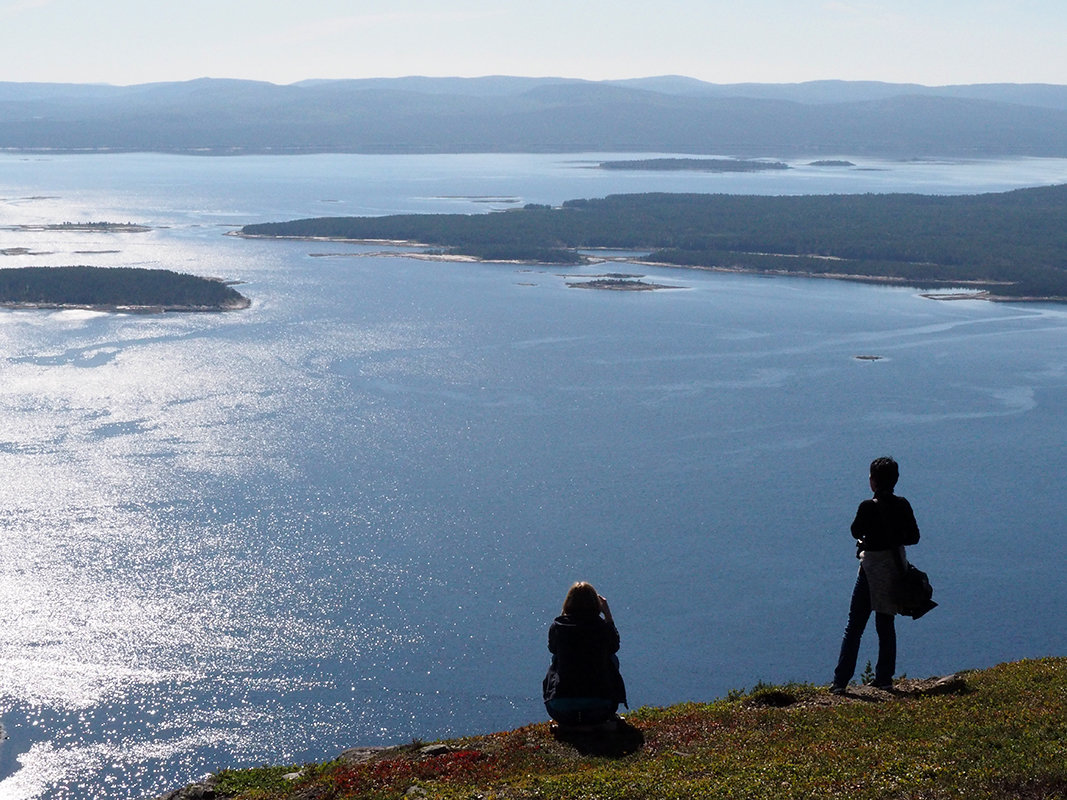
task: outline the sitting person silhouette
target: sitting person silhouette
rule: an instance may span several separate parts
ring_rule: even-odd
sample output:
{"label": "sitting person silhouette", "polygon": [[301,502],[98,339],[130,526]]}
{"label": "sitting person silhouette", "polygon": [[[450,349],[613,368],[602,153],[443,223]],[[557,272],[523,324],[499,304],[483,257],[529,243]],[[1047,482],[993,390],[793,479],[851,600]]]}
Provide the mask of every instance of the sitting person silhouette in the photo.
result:
{"label": "sitting person silhouette", "polygon": [[562,614],[553,621],[548,634],[548,646],[553,658],[543,682],[543,697],[548,714],[562,727],[592,727],[614,722],[619,703],[626,705],[626,693],[616,654],[620,646],[620,639],[607,602],[588,582],[577,582],[570,587],[563,604]]}

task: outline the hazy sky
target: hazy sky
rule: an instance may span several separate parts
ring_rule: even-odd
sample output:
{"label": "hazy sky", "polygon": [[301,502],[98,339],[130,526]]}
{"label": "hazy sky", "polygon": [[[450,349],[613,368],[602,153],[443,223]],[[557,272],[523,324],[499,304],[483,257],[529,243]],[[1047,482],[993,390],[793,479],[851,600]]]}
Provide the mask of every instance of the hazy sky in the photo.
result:
{"label": "hazy sky", "polygon": [[470,76],[496,74],[603,79],[682,74],[713,82],[793,82],[830,78],[924,83],[1039,82],[1067,84],[1067,2],[1059,0],[734,0],[247,0],[0,0],[0,81],[99,82],[121,85],[209,77],[250,78],[285,84],[308,78],[355,78],[411,75]]}

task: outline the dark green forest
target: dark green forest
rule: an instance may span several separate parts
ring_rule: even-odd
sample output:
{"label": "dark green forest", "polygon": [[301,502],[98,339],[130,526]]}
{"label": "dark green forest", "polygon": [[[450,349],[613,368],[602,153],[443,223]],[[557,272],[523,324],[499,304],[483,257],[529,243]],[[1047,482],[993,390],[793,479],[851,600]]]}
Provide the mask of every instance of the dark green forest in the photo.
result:
{"label": "dark green forest", "polygon": [[769,170],[786,170],[790,168],[785,162],[738,159],[705,158],[653,158],[655,159],[617,160],[599,162],[599,169],[618,170],[685,171],[724,172],[751,172]]}
{"label": "dark green forest", "polygon": [[680,266],[712,267],[898,281],[919,287],[978,285],[997,296],[1067,299],[1067,185],[977,195],[943,196],[904,194],[757,196],[649,193],[567,201],[559,208],[537,205],[496,213],[474,215],[446,214],[319,218],[244,226],[244,235],[404,240],[444,248],[446,252],[505,260],[538,250],[550,264],[576,260],[581,249],[606,248],[649,252],[646,260]]}
{"label": "dark green forest", "polygon": [[123,306],[156,307],[177,310],[228,310],[248,307],[248,299],[221,281],[159,269],[123,268],[105,268],[85,266],[65,266],[61,267],[33,267],[0,269],[0,302],[8,304],[89,306],[100,307]]}

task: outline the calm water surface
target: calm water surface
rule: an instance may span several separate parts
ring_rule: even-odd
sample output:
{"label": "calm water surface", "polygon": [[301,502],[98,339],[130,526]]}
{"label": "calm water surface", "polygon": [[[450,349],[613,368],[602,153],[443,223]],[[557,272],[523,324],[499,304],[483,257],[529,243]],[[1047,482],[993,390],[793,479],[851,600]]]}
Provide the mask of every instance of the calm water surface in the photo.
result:
{"label": "calm water surface", "polygon": [[[204,159],[151,155],[0,157],[0,248],[29,248],[31,255],[0,256],[0,266],[86,264],[161,267],[242,281],[253,308],[229,315],[113,315],[82,311],[0,311],[0,712],[9,738],[0,744],[0,798],[150,797],[222,767],[328,758],[346,747],[477,733],[539,721],[546,628],[573,579],[590,579],[611,601],[623,637],[622,664],[634,705],[711,699],[760,680],[828,682],[856,568],[848,529],[872,456],[895,454],[924,535],[912,558],[932,575],[941,607],[920,622],[900,621],[900,671],[921,676],[1063,652],[1067,610],[1060,491],[1067,406],[1067,306],[928,301],[914,291],[810,280],[643,270],[675,291],[624,293],[569,290],[559,268],[439,263],[390,256],[368,246],[242,240],[222,234],[241,223],[309,216],[425,211],[477,212],[625,191],[969,193],[1067,181],[1067,161],[862,163],[850,170],[807,167],[766,175],[602,173],[587,166],[607,156],[344,156]],[[153,226],[150,233],[48,233],[12,227],[69,220],[136,221]]]}

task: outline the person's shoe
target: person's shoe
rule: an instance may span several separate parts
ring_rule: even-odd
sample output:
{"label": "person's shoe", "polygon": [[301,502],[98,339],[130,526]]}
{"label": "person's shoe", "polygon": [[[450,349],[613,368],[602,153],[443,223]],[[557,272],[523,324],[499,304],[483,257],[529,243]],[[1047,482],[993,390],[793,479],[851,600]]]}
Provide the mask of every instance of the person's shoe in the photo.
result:
{"label": "person's shoe", "polygon": [[885,691],[890,691],[893,687],[892,681],[882,682],[876,681],[872,681],[869,685],[877,689]]}
{"label": "person's shoe", "polygon": [[847,686],[836,684],[832,684],[829,690],[831,694],[836,695],[845,695]]}
{"label": "person's shoe", "polygon": [[594,731],[600,733],[613,733],[617,731],[620,721],[619,716],[614,716],[611,718],[594,726],[593,727]]}

